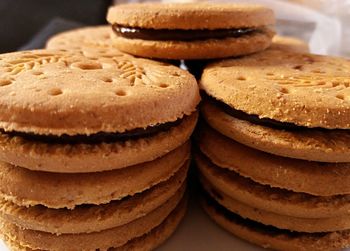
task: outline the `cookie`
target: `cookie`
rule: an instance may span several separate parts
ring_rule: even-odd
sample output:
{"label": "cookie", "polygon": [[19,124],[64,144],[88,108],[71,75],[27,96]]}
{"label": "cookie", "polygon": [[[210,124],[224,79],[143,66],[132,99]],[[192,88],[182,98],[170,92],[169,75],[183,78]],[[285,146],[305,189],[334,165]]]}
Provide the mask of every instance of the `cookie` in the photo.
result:
{"label": "cookie", "polygon": [[226,137],[207,126],[203,125],[200,129],[198,137],[198,144],[201,151],[216,165],[233,171],[238,173],[242,176],[249,178],[258,183],[289,190],[297,192],[302,192],[318,196],[328,196],[344,194],[350,194],[350,167],[349,163],[326,163],[307,161],[281,157],[253,149],[245,146],[231,139]]}
{"label": "cookie", "polygon": [[218,191],[223,191],[232,198],[236,200],[249,205],[252,207],[282,215],[303,218],[324,218],[339,217],[349,215],[350,205],[350,195],[324,196],[315,196],[304,193],[298,193],[278,188],[272,188],[267,185],[262,185],[253,181],[225,168],[218,167],[202,154],[197,154],[195,156],[196,163],[201,175]]}
{"label": "cookie", "polygon": [[317,250],[315,251],[332,250],[340,250],[349,246],[350,244],[350,230],[332,232],[318,233],[303,233],[293,232],[286,230],[282,230],[271,226],[267,226],[257,222],[245,219],[229,211],[211,199],[202,200],[202,205],[205,211],[216,223],[229,232],[245,240],[266,248],[275,250],[292,251],[298,250],[302,251]]}
{"label": "cookie", "polygon": [[258,5],[206,3],[136,3],[117,5],[109,9],[107,19],[112,26],[115,34],[113,41],[114,46],[124,52],[143,57],[169,59],[206,59],[245,55],[266,49],[270,44],[274,33],[270,26],[275,22],[272,10]]}
{"label": "cookie", "polygon": [[[281,156],[312,161],[329,162],[350,162],[350,148],[348,143],[350,139],[350,133],[346,130],[327,130],[315,129],[285,130],[257,124],[241,118],[234,117],[221,109],[221,104],[210,102],[203,102],[201,106],[201,111],[204,118],[211,127],[228,137],[238,142],[253,148],[266,152]],[[344,166],[348,164],[342,164],[339,166]],[[328,166],[332,164],[323,164]]]}
{"label": "cookie", "polygon": [[[176,229],[179,224],[184,216],[185,212],[185,206],[181,210],[172,212],[160,225],[153,229],[149,232],[141,236],[131,240],[121,247],[108,249],[114,251],[125,251],[129,250],[140,251],[146,251],[153,250],[159,246],[169,238]],[[32,249],[21,246],[15,241],[11,241],[5,236],[3,236],[8,247],[15,251],[32,251]]]}
{"label": "cookie", "polygon": [[88,57],[82,52],[72,52],[39,50],[4,54],[0,58],[0,94],[3,98],[0,103],[0,126],[2,130],[0,136],[0,160],[16,165],[35,170],[55,172],[92,172],[116,169],[152,160],[163,155],[184,143],[192,132],[196,121],[196,107],[200,100],[197,84],[193,76],[185,71],[173,66],[158,62],[134,58],[130,56],[112,57],[100,52]]}
{"label": "cookie", "polygon": [[217,191],[209,182],[202,178],[201,182],[203,187],[207,193],[221,205],[230,211],[243,217],[269,226],[273,226],[277,228],[282,229],[299,232],[310,233],[327,232],[349,230],[350,228],[350,215],[346,215],[337,217],[325,218],[305,218],[286,216],[252,207],[242,202],[240,202],[232,198],[225,194],[225,191]]}
{"label": "cookie", "polygon": [[190,153],[190,144],[187,143],[164,156],[153,161],[139,164],[135,166],[110,171],[94,173],[77,173],[72,174],[31,171],[24,168],[17,167],[2,163],[0,165],[0,197],[21,206],[26,206],[43,205],[50,208],[68,208],[73,209],[75,206],[83,204],[102,204],[141,192],[163,181],[167,180],[175,173],[184,166],[188,165],[188,161]]}
{"label": "cookie", "polygon": [[171,199],[155,210],[143,217],[124,225],[98,232],[75,234],[65,234],[57,235],[39,231],[24,229],[3,220],[1,221],[3,234],[11,241],[16,241],[20,246],[24,246],[31,249],[48,250],[69,250],[72,246],[77,250],[97,250],[95,249],[106,250],[114,247],[116,248],[124,245],[131,240],[146,234],[158,226],[174,211],[174,215],[182,215],[181,211],[185,210],[186,200],[182,199],[180,203],[178,198],[174,199]]}
{"label": "cookie", "polygon": [[210,96],[226,104],[236,112],[246,117],[254,118],[257,122],[277,126],[281,128],[292,128],[299,127],[335,129],[350,129],[350,105],[349,98],[350,90],[349,86],[350,68],[349,60],[335,57],[306,54],[276,50],[267,50],[248,57],[225,60],[208,65],[203,72],[201,80],[201,89]]}
{"label": "cookie", "polygon": [[67,31],[58,34],[52,37],[48,40],[46,44],[46,48],[52,50],[76,50],[97,49],[113,48],[111,40],[112,31],[109,25],[105,25],[101,26],[96,26],[80,28]]}
{"label": "cookie", "polygon": [[136,194],[132,196],[126,197],[121,200],[114,200],[107,204],[96,205],[88,204],[75,207],[74,210],[64,209],[50,209],[40,205],[28,207],[22,207],[8,201],[0,200],[0,215],[6,220],[23,228],[58,234],[63,233],[71,234],[80,233],[88,233],[107,229],[126,224],[149,213],[167,201],[171,197],[178,196],[182,196],[185,189],[185,180],[187,175],[188,165],[182,168],[173,176],[169,179],[158,184],[141,193]]}
{"label": "cookie", "polygon": [[271,43],[270,49],[274,49],[286,51],[296,52],[301,53],[305,53],[309,52],[309,47],[307,43],[300,39],[293,37],[285,36],[275,35],[272,40],[272,45]]}

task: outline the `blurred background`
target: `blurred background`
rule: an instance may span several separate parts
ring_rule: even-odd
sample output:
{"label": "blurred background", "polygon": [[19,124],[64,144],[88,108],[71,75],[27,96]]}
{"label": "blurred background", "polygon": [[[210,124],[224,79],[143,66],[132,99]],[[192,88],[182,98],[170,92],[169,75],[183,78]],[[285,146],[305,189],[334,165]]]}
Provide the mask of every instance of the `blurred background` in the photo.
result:
{"label": "blurred background", "polygon": [[[95,25],[106,24],[105,16],[108,8],[112,4],[128,2],[124,0],[76,0],[72,1],[52,0],[0,0],[0,53],[24,49],[42,48],[47,38],[58,32],[88,25]],[[320,54],[338,55],[350,57],[350,0],[232,0],[224,0],[227,2],[261,3],[275,10],[277,21],[277,30],[279,34],[297,37],[309,43],[310,48],[312,52]],[[165,2],[176,2],[172,0],[165,0]],[[190,0],[179,0],[182,2],[187,2]],[[135,0],[128,1],[130,2],[139,2]]]}

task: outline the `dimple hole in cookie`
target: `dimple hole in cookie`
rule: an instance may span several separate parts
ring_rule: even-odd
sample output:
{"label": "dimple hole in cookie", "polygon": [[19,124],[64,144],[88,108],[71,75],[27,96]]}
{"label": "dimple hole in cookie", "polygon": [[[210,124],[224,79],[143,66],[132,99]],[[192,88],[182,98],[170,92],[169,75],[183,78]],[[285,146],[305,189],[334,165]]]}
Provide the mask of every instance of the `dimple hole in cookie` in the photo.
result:
{"label": "dimple hole in cookie", "polygon": [[287,88],[283,87],[279,90],[282,94],[289,94],[289,90]]}
{"label": "dimple hole in cookie", "polygon": [[41,75],[45,74],[41,71],[32,71],[31,73],[34,75],[38,76]]}
{"label": "dimple hole in cookie", "polygon": [[49,95],[53,96],[57,96],[62,94],[63,93],[61,89],[59,88],[53,88],[49,90],[48,93]]}
{"label": "dimple hole in cookie", "polygon": [[248,80],[245,78],[247,77],[241,76],[237,77],[237,80],[242,81]]}
{"label": "dimple hole in cookie", "polygon": [[77,68],[83,70],[95,70],[102,69],[102,65],[100,63],[94,62],[77,62],[79,63],[75,63],[70,66],[73,68]]}
{"label": "dimple hole in cookie", "polygon": [[320,70],[322,69],[316,69],[311,71],[312,73],[323,74],[327,72]]}
{"label": "dimple hole in cookie", "polygon": [[112,83],[113,81],[113,79],[109,77],[103,77],[101,80],[104,82],[108,83]]}
{"label": "dimple hole in cookie", "polygon": [[292,68],[295,70],[302,71],[303,69],[303,65],[297,65]]}
{"label": "dimple hole in cookie", "polygon": [[12,81],[8,79],[0,79],[0,86],[7,86],[13,83],[12,82]]}
{"label": "dimple hole in cookie", "polygon": [[337,93],[336,98],[341,100],[345,100],[345,98],[343,94],[338,94]]}
{"label": "dimple hole in cookie", "polygon": [[127,96],[127,94],[125,90],[117,90],[115,93],[116,95],[122,97],[123,96]]}
{"label": "dimple hole in cookie", "polygon": [[164,88],[168,88],[169,86],[169,85],[165,83],[162,83],[158,85],[159,87]]}
{"label": "dimple hole in cookie", "polygon": [[267,76],[274,76],[275,74],[271,72],[267,72],[266,75]]}
{"label": "dimple hole in cookie", "polygon": [[176,77],[180,77],[182,75],[180,73],[176,72],[175,72],[171,74],[172,76]]}

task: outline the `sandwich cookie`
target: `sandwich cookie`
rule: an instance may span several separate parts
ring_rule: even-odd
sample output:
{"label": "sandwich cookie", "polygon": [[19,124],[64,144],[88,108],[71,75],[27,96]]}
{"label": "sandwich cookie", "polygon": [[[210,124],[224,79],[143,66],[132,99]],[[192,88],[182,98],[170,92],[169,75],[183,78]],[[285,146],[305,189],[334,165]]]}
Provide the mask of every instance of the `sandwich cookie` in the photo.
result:
{"label": "sandwich cookie", "polygon": [[[350,243],[350,233],[348,229],[349,217],[348,211],[338,217],[325,217],[319,214],[320,218],[316,218],[312,211],[320,206],[323,202],[328,201],[331,206],[328,210],[330,212],[337,210],[337,203],[332,199],[320,197],[319,204],[314,202],[319,198],[301,194],[261,185],[250,180],[242,177],[231,171],[215,166],[207,159],[198,153],[195,158],[201,174],[200,179],[206,191],[203,195],[202,205],[204,209],[214,221],[230,232],[241,238],[249,241],[266,248],[272,248],[278,250],[337,250],[343,248],[348,247]],[[294,216],[283,214],[289,209]],[[304,210],[298,211],[303,203]],[[294,208],[291,211],[291,204]],[[237,200],[237,195],[241,197]],[[274,207],[276,211],[271,211]],[[278,208],[275,204],[279,204]]]}
{"label": "sandwich cookie", "polygon": [[[102,172],[92,173],[54,173],[38,171],[32,171],[24,168],[12,166],[4,163],[0,163],[0,197],[8,201],[11,201],[18,205],[27,207],[29,206],[42,205],[51,208],[66,208],[73,209],[75,206],[85,204],[102,204],[107,203],[113,200],[119,200],[127,196],[131,196],[135,194],[143,191],[163,181],[167,180],[181,169],[186,169],[190,155],[190,144],[187,143],[162,157],[150,162],[143,163],[125,168]],[[29,191],[28,187],[32,188]]]}
{"label": "sandwich cookie", "polygon": [[235,116],[231,113],[227,113],[233,110],[224,110],[219,107],[227,106],[224,103],[210,102],[202,102],[201,109],[203,116],[209,125],[226,136],[241,143],[253,148],[280,156],[314,161],[331,162],[349,162],[350,159],[347,153],[350,151],[349,143],[350,137],[350,133],[346,130],[329,130],[309,129],[291,130],[272,127],[265,124],[260,124],[261,120],[247,120],[247,116],[243,115],[239,112],[240,115]]}
{"label": "sandwich cookie", "polygon": [[[184,216],[186,207],[182,207],[181,210],[172,212],[160,225],[153,229],[149,232],[139,237],[133,239],[129,241],[124,245],[120,247],[116,248],[111,248],[108,250],[115,251],[126,251],[130,250],[141,251],[145,251],[154,250],[169,238],[174,232]],[[18,251],[31,251],[32,249],[20,245],[18,242],[10,240],[7,236],[3,236],[7,245],[11,250]]]}
{"label": "sandwich cookie", "polygon": [[350,214],[338,217],[322,218],[306,218],[286,216],[278,214],[257,208],[252,207],[242,202],[236,200],[232,198],[223,191],[216,190],[210,183],[202,178],[201,183],[205,191],[217,202],[230,211],[241,216],[241,217],[250,219],[265,225],[274,226],[280,229],[284,229],[292,231],[311,233],[322,232],[341,231],[350,229]]}
{"label": "sandwich cookie", "polygon": [[15,242],[18,246],[22,246],[34,250],[65,250],[69,249],[73,246],[77,250],[107,250],[110,248],[115,248],[122,247],[132,240],[147,234],[167,220],[168,217],[172,218],[171,220],[181,219],[183,217],[186,207],[186,196],[182,200],[180,196],[181,201],[179,198],[173,198],[169,200],[164,204],[147,215],[129,223],[115,228],[109,229],[99,232],[75,234],[65,234],[57,235],[44,232],[31,230],[27,229],[23,229],[15,225],[2,220],[1,233],[11,242]]}
{"label": "sandwich cookie", "polygon": [[197,120],[196,107],[200,99],[196,81],[189,73],[176,67],[162,63],[127,56],[109,57],[87,57],[81,52],[72,52],[39,50],[4,54],[0,56],[0,94],[2,98],[0,104],[0,128],[0,160],[18,166],[34,170],[54,172],[93,172],[117,169],[153,160],[164,155],[185,143],[191,134]]}
{"label": "sandwich cookie", "polygon": [[272,10],[258,5],[206,3],[138,3],[117,5],[109,9],[107,18],[115,34],[113,41],[114,45],[120,50],[137,56],[166,59],[201,59],[220,58],[250,54],[263,50],[270,46],[274,33],[271,27],[275,22]]}
{"label": "sandwich cookie", "polygon": [[272,45],[271,43],[270,49],[274,49],[286,51],[296,52],[301,53],[305,53],[309,52],[309,47],[307,43],[302,40],[299,39],[294,37],[285,36],[275,35],[272,40]]}
{"label": "sandwich cookie", "polygon": [[160,183],[140,193],[130,196],[125,197],[120,200],[113,200],[106,204],[95,205],[91,204],[87,204],[76,206],[73,210],[64,208],[60,209],[55,209],[49,208],[39,205],[27,207],[19,206],[9,201],[3,200],[0,201],[0,215],[6,220],[23,228],[58,234],[66,233],[70,234],[81,233],[89,233],[103,230],[126,224],[149,213],[156,208],[163,204],[172,197],[178,196],[182,196],[185,190],[185,182],[189,165],[187,164],[182,168],[173,176],[167,180]]}
{"label": "sandwich cookie", "polygon": [[[224,168],[219,167],[212,163],[205,155],[196,153],[195,160],[200,172],[200,176],[206,180],[218,191],[223,191],[232,198],[245,204],[255,208],[281,215],[302,218],[328,218],[345,216],[349,216],[350,203],[350,199],[349,195],[335,196],[315,196],[304,193],[300,193],[278,188],[271,188],[270,186],[260,184],[242,176],[237,173]],[[219,194],[217,197],[221,197]]]}
{"label": "sandwich cookie", "polygon": [[247,219],[245,219],[238,215],[231,212],[211,198],[202,199],[202,205],[207,214],[219,225],[233,234],[243,239],[268,249],[288,251],[300,250],[303,251],[315,250],[319,251],[328,250],[340,250],[349,246],[350,244],[350,230],[332,232],[316,233],[306,233],[294,232],[287,230],[282,230],[271,226],[267,226],[257,222]]}
{"label": "sandwich cookie", "polygon": [[208,156],[215,165],[228,169],[261,184],[309,194],[317,196],[328,196],[345,194],[350,194],[350,167],[349,163],[334,163],[316,162],[280,157],[250,148],[224,136],[206,125],[202,125],[198,133],[198,144],[201,152]]}
{"label": "sandwich cookie", "polygon": [[268,50],[248,57],[232,60],[227,60],[209,65],[204,71],[201,80],[201,87],[210,97],[216,107],[220,107],[220,114],[204,112],[209,109],[214,110],[213,106],[207,106],[203,109],[204,117],[210,125],[225,135],[241,143],[260,150],[282,156],[315,161],[330,162],[350,162],[348,141],[349,137],[348,129],[350,125],[349,114],[350,104],[347,100],[348,90],[348,79],[350,75],[350,62],[344,59],[307,54],[303,54],[274,50]]}

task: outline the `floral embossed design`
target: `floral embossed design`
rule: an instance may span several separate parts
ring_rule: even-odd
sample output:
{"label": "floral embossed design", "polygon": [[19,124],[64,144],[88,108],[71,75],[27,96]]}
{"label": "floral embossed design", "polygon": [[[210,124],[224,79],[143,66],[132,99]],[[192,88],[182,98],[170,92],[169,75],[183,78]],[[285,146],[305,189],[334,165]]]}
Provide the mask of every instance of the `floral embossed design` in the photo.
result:
{"label": "floral embossed design", "polygon": [[37,70],[40,66],[51,63],[55,63],[61,61],[65,63],[61,56],[58,54],[43,53],[39,54],[31,53],[30,54],[26,54],[17,59],[9,61],[6,62],[4,66],[5,66],[5,71],[10,75],[16,75],[22,72],[30,70]]}

